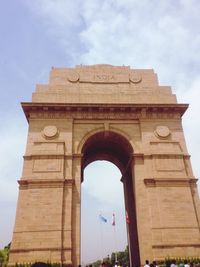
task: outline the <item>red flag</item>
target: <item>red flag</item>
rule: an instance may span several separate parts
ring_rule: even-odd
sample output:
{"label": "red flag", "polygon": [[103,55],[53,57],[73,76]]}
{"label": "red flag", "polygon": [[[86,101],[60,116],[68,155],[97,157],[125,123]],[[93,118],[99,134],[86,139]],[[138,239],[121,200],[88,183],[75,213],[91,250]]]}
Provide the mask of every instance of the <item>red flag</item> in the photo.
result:
{"label": "red flag", "polygon": [[128,212],[126,210],[126,223],[129,224],[130,224],[129,215],[128,217]]}
{"label": "red flag", "polygon": [[115,214],[113,212],[113,216],[112,225],[115,226]]}

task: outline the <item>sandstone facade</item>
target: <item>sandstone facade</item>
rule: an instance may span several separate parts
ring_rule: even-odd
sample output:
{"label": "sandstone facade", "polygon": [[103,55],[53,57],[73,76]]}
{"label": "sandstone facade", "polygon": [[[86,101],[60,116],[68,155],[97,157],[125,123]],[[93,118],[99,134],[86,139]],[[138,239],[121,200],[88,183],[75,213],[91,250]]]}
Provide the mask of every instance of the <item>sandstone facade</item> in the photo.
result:
{"label": "sandstone facade", "polygon": [[160,260],[168,256],[200,256],[200,203],[196,184],[197,180],[193,175],[190,161],[185,142],[181,119],[188,106],[187,104],[178,104],[176,98],[169,86],[160,86],[153,70],[131,69],[125,66],[119,67],[108,65],[81,66],[73,68],[52,68],[48,85],[38,85],[30,103],[21,103],[29,124],[29,128],[27,145],[22,176],[19,182],[19,197],[9,263],[43,261],[59,262],[68,265],[77,266],[80,262],[80,200],[81,182],[83,178],[83,169],[91,162],[98,159],[109,160],[118,166],[123,175],[122,179],[125,193],[125,206],[130,218],[129,231],[129,243],[132,264],[144,263],[146,258]]}

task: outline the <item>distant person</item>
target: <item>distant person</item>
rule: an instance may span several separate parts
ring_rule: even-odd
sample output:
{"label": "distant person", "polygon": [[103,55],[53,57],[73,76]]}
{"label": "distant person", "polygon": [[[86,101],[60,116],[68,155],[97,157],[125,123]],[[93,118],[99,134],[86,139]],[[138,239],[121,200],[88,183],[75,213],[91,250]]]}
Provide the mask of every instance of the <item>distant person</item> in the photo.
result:
{"label": "distant person", "polygon": [[146,260],[145,263],[144,267],[150,267],[149,262],[149,260]]}
{"label": "distant person", "polygon": [[172,260],[170,267],[177,267],[176,260],[174,260],[176,259]]}
{"label": "distant person", "polygon": [[156,261],[153,261],[153,265],[154,267],[158,267],[158,266]]}
{"label": "distant person", "polygon": [[184,267],[190,267],[190,266],[187,260],[184,260]]}

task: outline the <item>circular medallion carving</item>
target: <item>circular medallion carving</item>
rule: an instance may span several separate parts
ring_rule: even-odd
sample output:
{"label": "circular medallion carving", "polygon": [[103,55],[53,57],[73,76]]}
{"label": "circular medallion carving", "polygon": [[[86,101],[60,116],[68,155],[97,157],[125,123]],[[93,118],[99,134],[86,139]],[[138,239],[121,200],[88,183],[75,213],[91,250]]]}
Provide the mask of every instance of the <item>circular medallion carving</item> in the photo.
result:
{"label": "circular medallion carving", "polygon": [[138,83],[142,81],[142,78],[140,74],[136,73],[131,73],[129,77],[130,81],[134,83]]}
{"label": "circular medallion carving", "polygon": [[77,82],[79,79],[79,74],[75,72],[72,72],[68,74],[68,80],[71,82]]}
{"label": "circular medallion carving", "polygon": [[170,131],[168,127],[166,126],[157,126],[155,132],[155,133],[158,137],[165,138],[169,136],[171,132]]}
{"label": "circular medallion carving", "polygon": [[45,138],[47,138],[51,139],[56,137],[58,133],[58,130],[56,126],[46,126],[45,128],[44,126],[43,132],[43,136],[44,134]]}

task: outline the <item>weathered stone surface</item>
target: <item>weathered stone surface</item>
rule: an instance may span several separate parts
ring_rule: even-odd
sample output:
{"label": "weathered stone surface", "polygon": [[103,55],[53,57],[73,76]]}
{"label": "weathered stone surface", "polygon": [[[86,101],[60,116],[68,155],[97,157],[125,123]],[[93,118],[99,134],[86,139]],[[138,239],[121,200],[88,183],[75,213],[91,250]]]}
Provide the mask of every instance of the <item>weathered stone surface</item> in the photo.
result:
{"label": "weathered stone surface", "polygon": [[20,262],[50,261],[76,265],[80,264],[80,190],[83,170],[86,165],[97,159],[104,159],[109,160],[118,166],[123,174],[122,180],[124,184],[125,194],[125,204],[130,220],[128,227],[130,240],[131,261],[135,264],[143,263],[146,258],[159,260],[168,256],[195,256],[200,255],[200,204],[196,184],[196,180],[193,174],[181,124],[181,118],[188,105],[178,103],[169,86],[159,86],[157,76],[153,70],[134,70],[124,66],[118,67],[107,65],[81,66],[73,68],[52,68],[48,85],[37,85],[31,103],[21,103],[29,124],[28,139],[22,176],[19,182],[19,196],[9,264]]}

